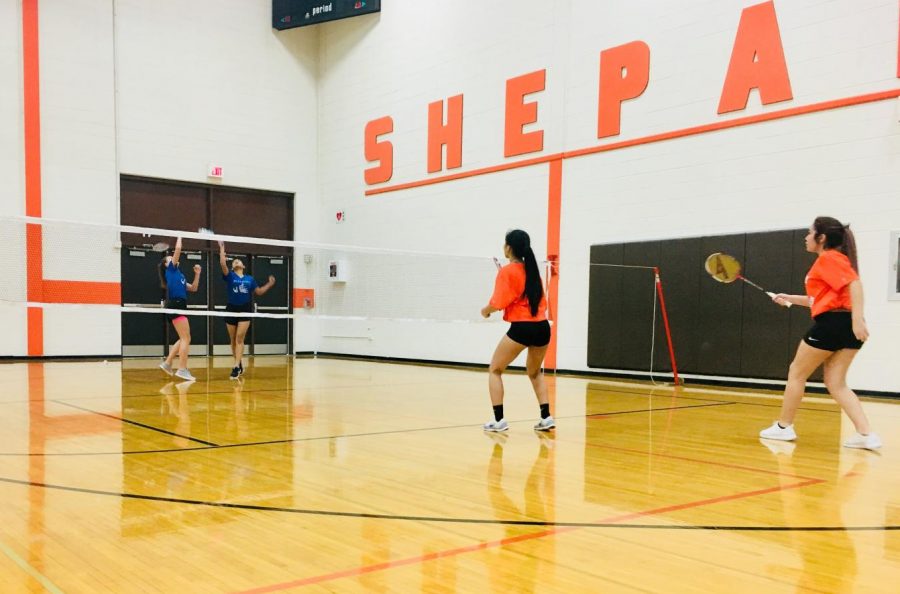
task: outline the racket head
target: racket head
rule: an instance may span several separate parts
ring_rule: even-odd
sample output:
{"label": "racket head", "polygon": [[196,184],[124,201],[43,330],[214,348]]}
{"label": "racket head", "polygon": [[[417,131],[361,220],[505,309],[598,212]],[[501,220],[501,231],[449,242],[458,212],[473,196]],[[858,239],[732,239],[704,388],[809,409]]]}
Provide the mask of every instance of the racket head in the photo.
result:
{"label": "racket head", "polygon": [[170,247],[169,243],[163,242],[157,242],[151,246],[152,251],[157,252],[167,252]]}
{"label": "racket head", "polygon": [[704,267],[707,273],[714,279],[719,282],[726,283],[730,283],[741,278],[741,264],[737,259],[730,255],[719,252],[708,255]]}
{"label": "racket head", "polygon": [[498,258],[494,257],[493,256],[493,261],[497,269],[499,270],[503,267],[502,266]]}

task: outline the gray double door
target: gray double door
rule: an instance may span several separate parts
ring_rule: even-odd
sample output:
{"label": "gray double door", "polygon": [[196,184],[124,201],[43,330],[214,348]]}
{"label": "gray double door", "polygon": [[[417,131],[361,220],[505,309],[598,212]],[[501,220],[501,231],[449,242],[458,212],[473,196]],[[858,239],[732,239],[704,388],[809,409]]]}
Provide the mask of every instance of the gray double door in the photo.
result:
{"label": "gray double door", "polygon": [[[142,246],[121,248],[122,306],[137,306],[147,308],[162,308],[164,294],[160,286],[158,266],[163,255]],[[266,283],[270,274],[276,278],[276,285],[263,296],[254,297],[254,310],[259,313],[287,314],[291,312],[291,258],[287,255],[229,254],[228,259],[241,258],[260,286]],[[162,314],[122,312],[122,356],[164,356],[177,337],[171,325]],[[224,311],[227,300],[227,287],[220,270],[217,252],[184,250],[180,265],[188,281],[193,279],[193,266],[198,263],[203,268],[197,293],[188,293],[188,309]],[[291,352],[291,319],[256,318],[252,322],[246,338],[245,354],[286,354]],[[189,316],[192,342],[191,355],[230,355],[229,337],[223,317]]]}

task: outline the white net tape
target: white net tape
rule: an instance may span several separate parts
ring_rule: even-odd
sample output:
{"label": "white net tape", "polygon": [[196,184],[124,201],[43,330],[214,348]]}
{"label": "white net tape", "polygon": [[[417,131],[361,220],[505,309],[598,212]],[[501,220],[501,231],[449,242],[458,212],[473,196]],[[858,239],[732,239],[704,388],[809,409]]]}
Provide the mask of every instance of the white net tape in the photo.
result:
{"label": "white net tape", "polygon": [[[190,316],[284,318],[311,316],[328,319],[374,319],[478,323],[485,321],[478,314],[492,292],[496,269],[493,257],[406,251],[369,246],[334,245],[243,236],[211,234],[210,230],[184,231],[21,217],[0,217],[0,258],[12,264],[7,283],[0,284],[0,301],[37,305],[51,303],[76,307],[112,307],[128,313],[186,313]],[[224,304],[226,288],[219,265],[217,241],[224,241],[230,262],[234,245],[260,286],[267,282],[268,271],[254,268],[252,255],[269,254],[269,261],[288,264],[272,292],[281,291],[285,308],[264,307],[254,313],[232,314],[210,306],[212,302]],[[183,237],[184,248],[180,266],[189,284],[193,279],[193,265],[201,265],[205,291],[188,294],[188,312],[164,308],[157,277],[156,266],[165,254],[152,250],[165,243],[171,256],[177,236]],[[108,297],[100,303],[87,303],[76,298],[68,299],[67,287],[90,291],[94,283],[104,283],[108,292],[120,285],[122,300]],[[50,299],[47,291],[34,293],[27,290],[37,283],[55,283],[56,291]],[[298,305],[293,309],[294,290],[299,290]],[[143,263],[129,261],[131,256],[144,258]],[[132,264],[141,264],[141,272],[135,272]]]}

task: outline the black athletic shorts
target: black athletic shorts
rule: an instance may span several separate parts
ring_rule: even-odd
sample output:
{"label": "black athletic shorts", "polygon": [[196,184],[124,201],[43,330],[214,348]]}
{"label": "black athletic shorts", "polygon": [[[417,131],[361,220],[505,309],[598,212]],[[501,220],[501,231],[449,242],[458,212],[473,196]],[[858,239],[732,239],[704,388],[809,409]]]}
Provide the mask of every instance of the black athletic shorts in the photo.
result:
{"label": "black athletic shorts", "polygon": [[814,324],[803,338],[804,342],[810,346],[821,350],[834,351],[845,349],[859,349],[863,346],[863,342],[857,339],[853,333],[851,312],[845,311],[828,311],[814,317]]}
{"label": "black athletic shorts", "polygon": [[506,335],[512,340],[520,344],[530,347],[542,347],[549,344],[551,336],[551,331],[549,322],[545,320],[537,322],[511,322],[511,325]]}
{"label": "black athletic shorts", "polygon": [[[230,303],[226,305],[226,311],[236,313],[250,313],[253,311],[251,302],[240,305]],[[224,318],[227,325],[236,325],[240,322],[249,322],[251,317],[229,317]]]}
{"label": "black athletic shorts", "polygon": [[[165,305],[167,309],[187,310],[187,304],[185,299],[167,299]],[[166,318],[170,321],[173,321],[177,318],[184,316],[186,314],[178,313],[168,313]]]}

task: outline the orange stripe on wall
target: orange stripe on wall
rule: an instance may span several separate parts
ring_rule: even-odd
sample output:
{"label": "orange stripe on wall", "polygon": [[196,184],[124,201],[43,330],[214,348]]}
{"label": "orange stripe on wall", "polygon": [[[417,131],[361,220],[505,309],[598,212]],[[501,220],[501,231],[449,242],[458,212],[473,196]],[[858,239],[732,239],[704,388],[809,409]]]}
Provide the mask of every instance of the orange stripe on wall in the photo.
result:
{"label": "orange stripe on wall", "polygon": [[558,287],[560,235],[561,199],[562,173],[562,158],[550,161],[548,200],[547,255],[550,265],[550,276],[548,282],[550,317],[553,321],[551,340],[547,352],[544,365],[546,369],[556,369],[557,361],[557,344],[559,328],[557,298],[558,300]]}
{"label": "orange stripe on wall", "polygon": [[768,112],[761,114],[731,119],[643,137],[549,155],[482,168],[474,170],[366,190],[364,195],[369,196],[446,182],[550,162],[560,158],[569,159],[597,153],[615,150],[710,132],[803,115],[900,97],[900,89],[873,93]]}
{"label": "orange stripe on wall", "polygon": [[24,120],[25,182],[26,216],[41,217],[41,165],[40,120],[39,40],[38,29],[38,0],[22,0],[23,22],[23,60]]}
{"label": "orange stripe on wall", "polygon": [[117,305],[121,303],[121,284],[116,282],[98,282],[55,280],[43,280],[43,303],[97,304],[108,304]]}
{"label": "orange stripe on wall", "polygon": [[27,336],[28,340],[27,351],[28,356],[43,356],[43,309],[40,307],[27,307]]}
{"label": "orange stripe on wall", "polygon": [[367,190],[364,195],[368,196],[435,184],[503,171],[511,170],[523,167],[546,163],[559,158],[562,154],[552,154],[539,157],[491,166],[466,172],[457,173],[434,177],[427,179]]}
{"label": "orange stripe on wall", "polygon": [[34,224],[26,224],[26,264],[27,286],[27,300],[33,302],[43,302],[42,238],[42,226]]}
{"label": "orange stripe on wall", "polygon": [[[38,12],[38,0],[22,0],[23,59],[23,108],[24,130],[25,198],[25,216],[41,217],[42,213],[41,201],[40,94]],[[39,226],[28,224],[26,228],[26,260],[27,296],[30,301],[42,301],[42,274],[42,232]],[[29,307],[27,311],[27,352],[29,356],[43,356],[43,312],[41,308]]]}

